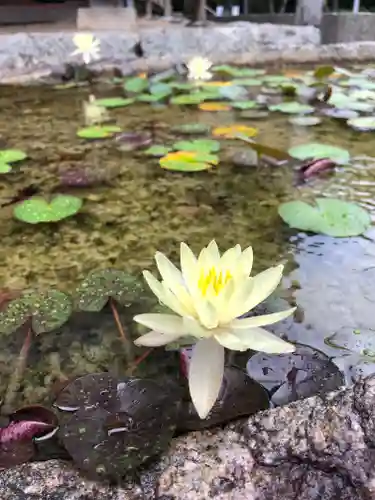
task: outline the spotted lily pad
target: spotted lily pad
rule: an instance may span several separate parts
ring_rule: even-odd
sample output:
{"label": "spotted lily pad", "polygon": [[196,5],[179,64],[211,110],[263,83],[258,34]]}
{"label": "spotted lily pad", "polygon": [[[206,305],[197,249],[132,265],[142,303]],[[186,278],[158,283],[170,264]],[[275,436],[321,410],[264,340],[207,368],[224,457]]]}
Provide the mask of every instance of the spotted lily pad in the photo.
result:
{"label": "spotted lily pad", "polygon": [[315,111],[314,107],[294,101],[290,102],[286,102],[269,106],[270,111],[277,111],[288,114],[305,114],[312,113]]}
{"label": "spotted lily pad", "polygon": [[370,227],[371,221],[370,216],[366,210],[356,204],[335,199],[325,198],[319,198],[315,200],[317,206],[313,206],[301,201],[297,201],[287,202],[280,205],[278,211],[281,218],[291,227],[306,231],[310,231],[316,233],[320,233],[335,237],[343,237],[356,236],[362,234]]}
{"label": "spotted lily pad", "polygon": [[338,147],[325,144],[321,143],[308,143],[290,148],[288,152],[293,157],[300,160],[328,158],[332,159],[335,163],[343,165],[349,163],[350,159],[350,155],[348,151],[344,149]]}
{"label": "spotted lily pad", "polygon": [[357,131],[366,132],[375,131],[375,117],[371,116],[368,116],[364,117],[354,117],[347,120],[347,124],[353,129]]}
{"label": "spotted lily pad", "polygon": [[60,410],[58,415],[60,423],[59,436],[74,462],[79,468],[98,478],[118,479],[137,468],[148,459],[163,452],[169,446],[177,425],[181,404],[180,389],[167,381],[146,380],[127,378],[117,379],[106,373],[82,376],[68,385],[58,396],[54,405]]}
{"label": "spotted lily pad", "polygon": [[128,105],[133,103],[135,99],[118,97],[113,97],[111,98],[95,99],[95,105],[106,108],[115,108],[128,106]]}
{"label": "spotted lily pad", "polygon": [[121,132],[121,128],[117,126],[112,126],[108,125],[106,126],[96,126],[86,127],[81,129],[77,131],[77,136],[81,138],[94,140],[95,139],[102,139],[109,138],[113,136],[117,133]]}
{"label": "spotted lily pad", "polygon": [[343,377],[339,370],[330,359],[330,358],[323,353],[310,347],[301,345],[297,345],[295,352],[289,354],[273,355],[261,353],[257,353],[250,358],[247,364],[247,371],[250,376],[266,388],[271,393],[271,399],[274,404],[281,405],[286,404],[292,401],[305,398],[319,394],[322,395],[326,393],[337,389],[343,385]]}
{"label": "spotted lily pad", "polygon": [[202,153],[212,153],[220,151],[220,144],[218,141],[207,139],[197,139],[192,141],[179,141],[174,143],[173,147],[175,150],[195,152]]}
{"label": "spotted lily pad", "polygon": [[31,318],[31,325],[34,333],[39,334],[52,331],[58,329],[69,319],[72,312],[72,300],[65,294],[57,290],[49,290],[45,292],[34,292],[26,293],[8,304],[4,311],[0,312],[0,332],[6,334],[10,334],[14,332],[28,320]]}
{"label": "spotted lily pad", "polygon": [[79,285],[74,294],[74,301],[77,309],[84,311],[95,312],[99,312],[103,308],[110,298],[126,307],[130,305],[142,296],[144,289],[137,278],[123,271],[114,269],[105,269],[90,273],[86,279]]}
{"label": "spotted lily pad", "polygon": [[14,209],[14,217],[19,220],[31,224],[46,223],[57,222],[68,217],[75,215],[81,208],[83,203],[81,198],[69,195],[57,195],[52,200],[48,201],[40,197],[32,197],[16,205]]}

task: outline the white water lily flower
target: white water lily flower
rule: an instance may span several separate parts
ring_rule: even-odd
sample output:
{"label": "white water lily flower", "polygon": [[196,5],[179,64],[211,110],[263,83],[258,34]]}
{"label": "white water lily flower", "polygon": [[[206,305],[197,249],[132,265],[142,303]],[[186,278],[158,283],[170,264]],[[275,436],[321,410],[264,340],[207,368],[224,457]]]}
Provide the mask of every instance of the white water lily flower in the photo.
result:
{"label": "white water lily flower", "polygon": [[134,317],[135,321],[151,329],[151,331],[137,339],[135,344],[145,346],[161,346],[177,340],[182,337],[195,336],[198,340],[193,349],[189,370],[189,389],[193,403],[200,417],[205,419],[217,399],[221,387],[224,370],[224,348],[240,351],[249,349],[270,353],[286,353],[294,351],[294,346],[261,327],[280,321],[292,314],[296,308],[265,315],[240,318],[264,300],[275,290],[282,278],[283,266],[279,265],[270,268],[250,278],[253,261],[253,252],[251,246],[242,251],[239,244],[220,255],[217,243],[213,241],[202,250],[197,258],[185,243],[181,243],[180,259],[181,271],[162,253],[157,252],[155,258],[162,279],[160,283],[148,270],[143,273],[148,284],[161,303],[170,308],[175,314],[141,314]]}
{"label": "white water lily flower", "polygon": [[99,58],[100,52],[100,40],[96,39],[93,34],[87,33],[80,33],[82,34],[77,34],[73,37],[73,41],[77,49],[70,55],[74,56],[77,55],[82,55],[84,63],[88,64],[92,61]]}
{"label": "white water lily flower", "polygon": [[201,57],[194,57],[187,63],[188,73],[188,79],[202,81],[209,80],[212,78],[212,74],[209,70],[213,64],[208,59]]}

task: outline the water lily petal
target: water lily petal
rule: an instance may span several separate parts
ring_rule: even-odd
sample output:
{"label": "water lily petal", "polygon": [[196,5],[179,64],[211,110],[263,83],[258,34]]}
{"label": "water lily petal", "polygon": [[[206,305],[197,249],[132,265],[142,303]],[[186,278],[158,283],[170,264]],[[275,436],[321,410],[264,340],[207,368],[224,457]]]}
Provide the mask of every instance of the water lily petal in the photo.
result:
{"label": "water lily petal", "polygon": [[233,320],[230,325],[231,329],[238,330],[246,329],[254,327],[259,327],[275,323],[281,321],[289,316],[295,312],[296,306],[287,310],[273,313],[264,315],[255,316],[247,318]]}
{"label": "water lily petal", "polygon": [[180,257],[181,269],[184,282],[190,293],[192,294],[197,292],[199,275],[198,261],[194,254],[188,245],[184,243],[181,243],[180,250]]}
{"label": "water lily petal", "polygon": [[245,276],[250,276],[253,264],[253,250],[251,246],[249,246],[243,251],[238,264],[242,274]]}
{"label": "water lily petal", "polygon": [[155,331],[151,331],[143,335],[135,340],[134,344],[139,346],[154,347],[162,346],[175,341],[182,337],[181,333],[177,333],[173,335],[171,334],[166,334],[159,332]]}
{"label": "water lily petal", "polygon": [[219,322],[218,315],[216,310],[214,306],[204,298],[201,296],[197,295],[192,297],[193,298],[195,310],[199,318],[200,323],[207,329],[212,329],[217,327]]}
{"label": "water lily petal", "polygon": [[193,349],[192,356],[189,368],[189,389],[193,404],[200,418],[202,419],[206,418],[217,399],[221,388],[224,372],[224,361],[225,355],[224,348],[215,340],[211,338],[209,339],[203,339],[197,342]]}
{"label": "water lily petal", "polygon": [[262,328],[255,327],[247,330],[233,330],[233,332],[242,343],[252,350],[268,353],[289,353],[295,351],[295,346],[291,344]]}
{"label": "water lily petal", "polygon": [[152,291],[156,296],[159,300],[162,303],[181,316],[188,315],[190,311],[186,311],[182,304],[180,304],[176,297],[167,289],[148,271],[144,271],[143,275],[147,283]]}
{"label": "water lily petal", "polygon": [[217,266],[220,260],[220,254],[218,246],[215,240],[212,240],[209,244],[206,249],[207,257],[211,263],[211,266]]}
{"label": "water lily petal", "polygon": [[232,333],[228,331],[219,331],[218,333],[214,335],[214,338],[224,347],[231,350],[244,351],[248,349],[250,348],[248,346],[243,344],[243,343],[237,336]]}
{"label": "water lily petal", "polygon": [[277,287],[282,279],[282,275],[284,266],[283,265],[279,265],[267,269],[253,277],[253,290],[249,298],[246,302],[245,307],[246,305],[244,313],[249,311],[260,303],[268,297]]}
{"label": "water lily petal", "polygon": [[198,338],[206,338],[212,336],[212,330],[203,327],[197,320],[192,317],[185,317],[187,316],[183,317],[183,327],[185,332],[186,330],[187,334],[187,335],[192,336]]}
{"label": "water lily petal", "polygon": [[141,314],[134,316],[133,320],[151,329],[162,333],[168,335],[173,335],[179,333],[182,335],[186,334],[184,327],[183,319],[179,316],[167,314],[151,313],[149,314]]}
{"label": "water lily petal", "polygon": [[247,303],[253,291],[254,287],[254,282],[253,278],[248,277],[237,283],[233,282],[233,291],[230,297],[227,302],[222,304],[222,308],[219,312],[219,318],[220,324],[224,324],[228,323],[237,318],[250,310],[247,307]]}
{"label": "water lily petal", "polygon": [[241,246],[238,244],[233,247],[229,249],[221,256],[220,263],[220,268],[225,274],[226,270],[229,270],[232,275],[237,266],[238,260],[240,258],[241,254]]}

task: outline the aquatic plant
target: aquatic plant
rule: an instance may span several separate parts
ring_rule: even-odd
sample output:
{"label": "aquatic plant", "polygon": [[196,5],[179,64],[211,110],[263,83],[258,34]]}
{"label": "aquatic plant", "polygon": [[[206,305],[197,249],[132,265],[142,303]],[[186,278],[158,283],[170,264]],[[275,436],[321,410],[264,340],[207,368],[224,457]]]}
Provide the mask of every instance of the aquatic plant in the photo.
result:
{"label": "aquatic plant", "polygon": [[294,351],[294,346],[260,327],[280,321],[293,313],[295,308],[262,316],[240,318],[269,296],[277,287],[282,277],[283,265],[274,266],[253,277],[249,277],[253,262],[253,251],[250,246],[242,252],[239,244],[221,255],[216,242],[212,242],[202,250],[197,258],[185,243],[180,244],[181,271],[174,266],[164,254],[157,252],[155,258],[162,281],[160,282],[148,271],[144,271],[144,276],[150,288],[160,301],[177,314],[141,314],[134,317],[135,321],[152,330],[135,341],[136,345],[153,346],[165,345],[182,337],[193,336],[198,339],[194,347],[189,370],[189,388],[191,397],[198,414],[202,419],[207,417],[218,396],[222,383],[224,367],[224,348],[240,351],[250,349],[273,353],[290,352]]}
{"label": "aquatic plant", "polygon": [[278,211],[280,216],[290,227],[312,232],[324,234],[335,237],[343,237],[356,236],[362,234],[370,227],[371,223],[370,214],[357,204],[336,199],[326,198],[319,198],[315,200],[315,207],[302,201],[294,201],[283,203],[279,206]]}
{"label": "aquatic plant", "polygon": [[84,139],[95,140],[100,139],[104,139],[112,137],[117,133],[121,132],[121,127],[114,125],[104,125],[100,126],[93,126],[82,128],[77,131],[77,136]]}
{"label": "aquatic plant", "polygon": [[57,195],[49,201],[37,196],[24,200],[16,205],[13,212],[15,218],[19,220],[30,224],[47,223],[53,223],[74,215],[81,209],[83,203],[82,199],[74,196],[60,194],[62,195]]}
{"label": "aquatic plant", "polygon": [[96,38],[93,34],[87,33],[81,33],[79,34],[75,34],[73,38],[73,42],[76,48],[71,55],[74,56],[78,55],[82,56],[84,63],[88,64],[92,61],[99,58],[100,54],[100,40]]}
{"label": "aquatic plant", "polygon": [[189,172],[194,172],[208,170],[219,163],[219,158],[215,155],[203,152],[185,151],[179,151],[175,152],[171,152],[160,158],[159,163],[163,169],[174,171]]}
{"label": "aquatic plant", "polygon": [[5,174],[11,172],[12,168],[12,164],[24,160],[28,155],[21,150],[15,149],[2,149],[0,152],[0,174]]}
{"label": "aquatic plant", "polygon": [[210,80],[212,77],[212,73],[208,70],[210,70],[212,66],[212,62],[206,58],[197,56],[191,59],[187,64],[188,76],[187,74],[188,79],[192,80],[201,81]]}

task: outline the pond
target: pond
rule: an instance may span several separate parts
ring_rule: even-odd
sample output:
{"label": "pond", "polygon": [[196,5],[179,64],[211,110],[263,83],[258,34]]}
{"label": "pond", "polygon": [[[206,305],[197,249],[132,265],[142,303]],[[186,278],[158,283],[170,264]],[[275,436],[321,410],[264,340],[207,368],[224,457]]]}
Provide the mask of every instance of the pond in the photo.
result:
{"label": "pond", "polygon": [[[90,140],[93,131],[76,133],[87,126],[88,111],[98,111],[92,94],[98,99],[124,97],[123,79],[105,80],[93,85],[44,87],[0,88],[0,149],[17,149],[28,155],[20,162],[9,161],[12,171],[0,175],[1,301],[3,311],[8,301],[24,290],[46,291],[52,288],[71,294],[91,272],[112,268],[126,272],[127,294],[124,307],[112,301],[95,312],[75,312],[68,322],[53,331],[32,336],[27,359],[19,355],[28,331],[24,326],[0,338],[0,391],[5,415],[25,405],[50,404],[59,384],[86,374],[109,371],[114,377],[130,374],[179,378],[180,351],[159,349],[150,351],[124,343],[122,335],[135,339],[143,329],[132,321],[134,314],[158,310],[157,300],[143,286],[142,269],[155,270],[154,252],[161,251],[178,264],[180,242],[185,240],[196,253],[214,238],[223,251],[238,243],[243,247],[254,246],[254,273],[280,263],[286,264],[282,286],[267,308],[279,310],[297,304],[295,316],[268,328],[294,342],[304,344],[332,356],[341,356],[337,363],[341,368],[343,350],[332,347],[335,343],[357,354],[367,354],[366,361],[372,361],[374,320],[375,232],[371,227],[358,236],[337,238],[290,228],[278,215],[279,204],[296,199],[311,202],[320,196],[354,202],[375,218],[375,159],[371,134],[357,129],[375,129],[375,119],[348,125],[345,119],[358,115],[372,117],[375,107],[375,68],[353,68],[334,75],[327,67],[318,78],[305,69],[288,69],[276,74],[246,68],[238,71],[222,68],[218,84],[205,87],[206,95],[191,101],[192,86],[180,81],[173,92],[185,95],[178,103],[163,105],[170,92],[161,81],[153,103],[136,99],[147,91],[138,78],[128,84],[125,102],[108,101],[99,106],[110,120],[107,139]],[[283,162],[271,157],[275,149],[284,152],[309,142],[337,146],[350,154],[350,160],[328,171],[301,178],[303,159]],[[33,224],[21,221],[15,210],[26,200],[36,196],[50,198],[58,194],[75,196],[84,202],[78,213],[58,222]],[[199,139],[219,141],[220,151],[216,147],[200,150],[198,159],[204,170],[180,172],[192,161],[190,157],[175,157],[168,168],[160,168],[159,159],[144,152],[152,145],[170,147],[178,141],[193,141]],[[239,139],[223,137],[223,128],[242,124],[236,130],[262,144],[266,162],[255,158],[250,145]],[[373,364],[356,358],[345,373],[349,378],[374,371]],[[255,378],[262,379],[271,361],[258,355],[257,364],[247,368]],[[311,102],[322,122],[307,126],[306,114]],[[89,380],[80,393],[101,392]],[[245,368],[248,355],[235,358],[235,365]],[[274,369],[276,380],[283,380],[286,368],[283,360],[280,374]],[[339,118],[324,115],[325,109],[334,109]],[[184,428],[199,428],[199,422],[194,419]],[[83,468],[90,468],[82,457],[74,457]],[[282,102],[293,102],[289,109],[276,106]],[[70,398],[59,406],[72,406]],[[302,349],[300,357],[312,355]]]}

